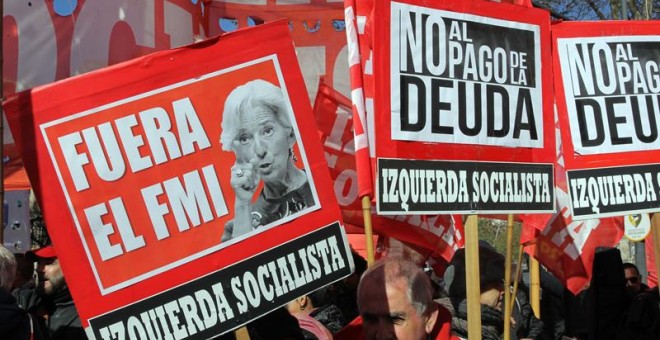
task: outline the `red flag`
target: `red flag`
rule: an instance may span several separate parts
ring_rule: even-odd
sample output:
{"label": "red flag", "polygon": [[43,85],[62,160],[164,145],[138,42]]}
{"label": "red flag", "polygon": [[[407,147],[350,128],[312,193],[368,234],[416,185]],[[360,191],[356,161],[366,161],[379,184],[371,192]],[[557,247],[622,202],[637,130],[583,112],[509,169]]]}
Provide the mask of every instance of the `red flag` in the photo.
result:
{"label": "red flag", "polygon": [[[343,219],[346,224],[361,228],[356,232],[361,232],[364,227],[364,223],[360,199],[361,195],[358,189],[359,173],[356,169],[355,144],[352,130],[355,120],[351,112],[351,101],[324,83],[322,78],[314,105],[315,118],[323,146],[331,177],[334,183],[333,187],[342,212]],[[441,215],[431,216],[422,215],[404,216],[379,216],[372,212],[372,220],[375,233],[395,238],[424,251],[441,257],[447,261],[451,259],[455,250],[463,246],[463,228],[460,216]]]}
{"label": "red flag", "polygon": [[372,196],[373,190],[372,164],[369,139],[373,137],[373,133],[369,133],[368,115],[373,116],[373,83],[371,61],[371,45],[365,31],[368,16],[371,12],[373,5],[372,1],[344,0],[345,12],[346,31],[349,53],[348,59],[350,76],[353,125],[355,140],[355,154],[359,196]]}

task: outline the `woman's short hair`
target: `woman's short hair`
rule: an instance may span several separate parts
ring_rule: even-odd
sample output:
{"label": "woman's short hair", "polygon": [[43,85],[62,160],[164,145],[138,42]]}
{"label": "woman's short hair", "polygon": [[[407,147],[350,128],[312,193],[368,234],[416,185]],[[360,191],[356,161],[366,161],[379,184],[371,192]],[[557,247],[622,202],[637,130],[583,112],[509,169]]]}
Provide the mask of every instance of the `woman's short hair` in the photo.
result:
{"label": "woman's short hair", "polygon": [[0,245],[0,289],[10,292],[13,286],[16,273],[16,261],[14,255],[4,246]]}
{"label": "woman's short hair", "polygon": [[269,82],[259,79],[248,82],[235,88],[226,99],[221,124],[222,129],[220,140],[223,150],[230,151],[233,149],[233,142],[238,132],[239,128],[240,114],[250,110],[264,109],[272,112],[278,121],[286,128],[291,129],[291,133],[293,134],[292,124],[289,118],[289,112],[281,89],[277,86]]}

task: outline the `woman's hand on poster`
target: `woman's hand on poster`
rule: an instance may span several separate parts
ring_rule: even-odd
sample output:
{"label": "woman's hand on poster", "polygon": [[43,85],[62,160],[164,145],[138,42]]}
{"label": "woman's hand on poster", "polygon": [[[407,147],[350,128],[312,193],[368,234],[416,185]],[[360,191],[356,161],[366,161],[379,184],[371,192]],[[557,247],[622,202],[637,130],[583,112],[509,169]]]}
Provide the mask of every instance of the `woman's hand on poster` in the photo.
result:
{"label": "woman's hand on poster", "polygon": [[231,177],[230,184],[234,190],[237,201],[250,202],[255,192],[259,182],[259,178],[257,174],[254,170],[254,166],[250,162],[242,163],[236,162],[231,169]]}

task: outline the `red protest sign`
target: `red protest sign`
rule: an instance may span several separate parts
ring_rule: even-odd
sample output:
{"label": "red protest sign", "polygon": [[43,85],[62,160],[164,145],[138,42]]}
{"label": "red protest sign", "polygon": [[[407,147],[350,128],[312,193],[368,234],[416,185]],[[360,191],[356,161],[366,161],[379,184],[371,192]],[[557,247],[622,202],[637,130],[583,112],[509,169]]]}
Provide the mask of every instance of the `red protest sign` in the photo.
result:
{"label": "red protest sign", "polygon": [[[45,218],[82,319],[99,337],[116,323],[126,326],[131,317],[179,299],[201,291],[215,296],[225,315],[199,333],[213,335],[236,327],[299,295],[350,273],[352,265],[339,223],[339,212],[332,192],[304,86],[286,24],[281,22],[241,31],[185,48],[153,54],[136,60],[10,97],[4,107],[44,211]],[[295,284],[282,288],[287,282],[284,271],[258,274],[260,262],[242,260],[257,255],[266,258],[280,254],[285,261],[277,266],[295,273]],[[309,232],[330,225],[318,234]],[[244,300],[251,297],[249,306]]]}
{"label": "red protest sign", "polygon": [[555,85],[559,120],[562,127],[562,135],[572,214],[575,219],[598,218],[608,216],[616,216],[657,210],[660,190],[659,166],[654,160],[659,158],[657,114],[660,110],[660,85],[658,78],[660,51],[660,29],[652,22],[625,21],[621,22],[597,22],[563,23],[552,26]]}
{"label": "red protest sign", "polygon": [[380,214],[485,213],[554,211],[554,197],[552,167],[554,148],[551,77],[549,42],[549,18],[547,12],[527,7],[481,1],[429,3],[421,1],[382,1],[376,3],[375,12],[379,20],[375,21],[374,60],[376,92],[375,111],[381,115],[376,121],[376,138],[378,209]]}

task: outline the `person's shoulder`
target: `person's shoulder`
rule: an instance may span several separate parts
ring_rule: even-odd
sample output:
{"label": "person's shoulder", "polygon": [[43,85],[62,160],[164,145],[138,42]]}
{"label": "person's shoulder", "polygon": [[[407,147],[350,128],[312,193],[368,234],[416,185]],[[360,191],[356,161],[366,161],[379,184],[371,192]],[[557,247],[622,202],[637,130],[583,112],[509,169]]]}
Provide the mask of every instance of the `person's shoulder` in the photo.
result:
{"label": "person's shoulder", "polygon": [[363,321],[361,316],[358,316],[354,319],[347,325],[334,335],[334,339],[339,340],[358,340],[365,339],[365,337],[362,326]]}
{"label": "person's shoulder", "polygon": [[435,326],[431,335],[431,339],[444,340],[450,340],[459,339],[451,334],[451,327],[452,315],[449,310],[439,303],[435,302],[437,307],[438,315],[436,321]]}
{"label": "person's shoulder", "polygon": [[438,311],[438,320],[442,320],[447,322],[451,322],[452,316],[452,311],[450,311],[445,304],[440,302],[436,300],[435,303],[437,307]]}

